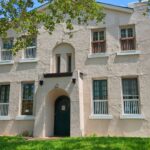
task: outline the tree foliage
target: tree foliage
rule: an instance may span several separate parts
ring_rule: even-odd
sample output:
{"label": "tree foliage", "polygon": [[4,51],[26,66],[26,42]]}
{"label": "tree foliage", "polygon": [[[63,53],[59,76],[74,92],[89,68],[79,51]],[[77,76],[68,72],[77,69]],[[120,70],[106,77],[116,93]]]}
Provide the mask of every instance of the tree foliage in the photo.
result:
{"label": "tree foliage", "polygon": [[[30,38],[39,34],[38,29],[38,24],[42,23],[47,31],[51,34],[55,29],[56,24],[63,23],[65,23],[67,29],[72,30],[73,28],[73,21],[76,20],[76,21],[79,25],[86,24],[87,24],[89,20],[96,20],[97,22],[101,21],[104,17],[103,9],[101,5],[96,3],[95,0],[0,0],[0,37],[7,37],[7,32],[10,28],[11,29],[17,33],[18,37],[14,45],[14,52],[19,51],[22,47],[26,47],[28,42],[32,39]],[[34,6],[37,2],[44,6],[46,6],[44,11],[37,8],[38,9],[33,9]],[[29,35],[27,36],[21,36],[23,35]]]}

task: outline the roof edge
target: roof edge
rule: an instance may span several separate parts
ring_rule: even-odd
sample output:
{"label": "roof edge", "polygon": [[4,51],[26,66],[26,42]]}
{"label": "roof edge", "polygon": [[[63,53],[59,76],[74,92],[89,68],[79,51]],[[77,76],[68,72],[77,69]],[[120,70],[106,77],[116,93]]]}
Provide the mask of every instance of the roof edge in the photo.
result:
{"label": "roof edge", "polygon": [[110,4],[101,2],[97,2],[97,3],[102,5],[103,7],[108,9],[115,10],[128,13],[133,13],[134,9],[129,7],[122,6]]}
{"label": "roof edge", "polygon": [[[133,13],[134,9],[129,7],[127,7],[116,5],[106,3],[100,2],[95,2],[99,4],[100,4],[105,8],[113,10],[115,10],[128,13]],[[38,9],[39,11],[45,9],[49,3],[50,2],[48,2],[34,9]]]}

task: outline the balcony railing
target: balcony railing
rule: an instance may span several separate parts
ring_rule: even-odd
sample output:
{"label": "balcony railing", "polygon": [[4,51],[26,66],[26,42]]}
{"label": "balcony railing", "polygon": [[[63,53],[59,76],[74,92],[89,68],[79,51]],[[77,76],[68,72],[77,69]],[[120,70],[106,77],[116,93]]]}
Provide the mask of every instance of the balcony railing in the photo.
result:
{"label": "balcony railing", "polygon": [[136,49],[135,46],[135,38],[133,37],[129,37],[131,38],[121,38],[120,43],[121,41],[121,49],[124,50],[135,50]]}
{"label": "balcony railing", "polygon": [[108,114],[108,100],[94,100],[93,104],[94,102],[93,108],[94,106],[94,114],[96,115],[100,114],[99,115],[103,114],[102,115]]}
{"label": "balcony railing", "polygon": [[8,114],[9,103],[0,103],[0,116],[7,116]]}
{"label": "balcony railing", "polygon": [[25,51],[24,52],[24,58],[36,58],[36,46],[31,46],[33,47],[27,47]]}
{"label": "balcony railing", "polygon": [[128,95],[124,96],[124,114],[139,114],[140,112],[140,102],[138,96],[139,95],[132,96],[134,95]]}
{"label": "balcony railing", "polygon": [[106,52],[106,44],[105,40],[101,40],[103,41],[93,41],[92,44],[92,53],[102,53]]}
{"label": "balcony railing", "polygon": [[1,50],[1,56],[0,54],[1,58],[0,57],[1,61],[13,60],[12,59],[12,51],[10,50]]}

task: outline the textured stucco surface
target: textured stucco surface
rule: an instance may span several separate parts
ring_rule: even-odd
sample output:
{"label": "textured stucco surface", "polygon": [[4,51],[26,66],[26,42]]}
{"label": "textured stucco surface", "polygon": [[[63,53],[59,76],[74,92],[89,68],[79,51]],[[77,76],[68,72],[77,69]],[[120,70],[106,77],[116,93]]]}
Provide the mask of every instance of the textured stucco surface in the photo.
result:
{"label": "textured stucco surface", "polygon": [[[132,14],[114,10],[108,9],[105,10],[106,14],[105,23],[101,23],[97,25],[92,21],[89,26],[75,26],[73,33],[73,38],[68,38],[67,31],[63,25],[57,25],[56,29],[52,35],[50,35],[45,31],[43,27],[38,28],[41,34],[37,36],[37,55],[38,61],[33,63],[18,63],[22,56],[22,50],[14,57],[14,65],[0,65],[0,83],[10,83],[10,98],[9,115],[11,119],[8,121],[0,121],[0,134],[18,134],[26,130],[33,131],[35,136],[45,137],[46,136],[53,136],[54,128],[54,103],[57,97],[63,95],[69,96],[71,101],[71,136],[91,135],[94,134],[105,136],[109,135],[116,136],[149,136],[150,132],[150,113],[149,109],[150,105],[150,96],[149,92],[150,86],[150,66],[149,68],[150,60],[150,29],[149,31],[150,24],[150,20],[147,16],[143,16],[141,9],[136,8]],[[144,119],[120,119],[120,115],[122,114],[122,95],[121,78],[126,76],[133,77],[138,77],[141,106],[141,111],[144,116]],[[96,119],[88,119],[92,112],[92,79],[108,79],[108,90],[109,112],[114,118],[109,120]],[[34,115],[36,120],[32,121],[17,121],[15,117],[20,115],[21,103],[21,83],[26,81],[35,81]],[[74,73],[73,78],[77,79],[76,84],[72,84],[72,77],[54,78],[43,79],[43,73],[55,73],[55,60],[54,55],[58,53],[72,53],[74,59],[72,68],[74,69]],[[130,24],[135,24],[136,36],[136,50],[141,50],[143,54],[137,55],[132,55],[118,56],[117,53],[121,51],[120,44],[120,26]],[[107,52],[111,54],[107,57],[87,58],[91,51],[91,28],[106,28]],[[66,71],[65,54],[62,61],[62,71]],[[37,82],[42,79],[45,85],[41,86]],[[79,71],[84,73],[83,79],[80,78]],[[14,36],[10,30],[10,37]],[[1,44],[1,38],[0,40],[0,46]]]}

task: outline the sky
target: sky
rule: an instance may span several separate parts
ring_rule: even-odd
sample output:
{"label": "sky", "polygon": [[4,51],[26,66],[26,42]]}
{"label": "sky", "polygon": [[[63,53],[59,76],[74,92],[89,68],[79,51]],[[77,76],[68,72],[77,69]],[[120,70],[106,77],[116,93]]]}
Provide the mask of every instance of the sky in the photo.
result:
{"label": "sky", "polygon": [[135,2],[138,0],[97,0],[97,1],[111,4],[123,6],[128,6],[128,3]]}
{"label": "sky", "polygon": [[[121,6],[128,6],[128,3],[135,2],[139,0],[96,0],[99,2],[107,3]],[[35,7],[38,7],[39,5],[40,4],[36,3]]]}

